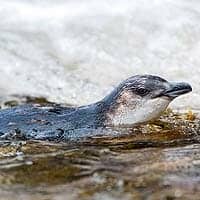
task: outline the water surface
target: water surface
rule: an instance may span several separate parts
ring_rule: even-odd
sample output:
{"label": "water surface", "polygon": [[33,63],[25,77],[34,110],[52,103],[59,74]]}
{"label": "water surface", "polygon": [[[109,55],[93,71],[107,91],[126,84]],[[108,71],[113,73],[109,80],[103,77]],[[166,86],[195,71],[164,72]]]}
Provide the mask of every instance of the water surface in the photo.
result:
{"label": "water surface", "polygon": [[[104,199],[108,200],[117,199],[123,199],[127,200],[132,199],[191,199],[195,200],[199,199],[200,191],[200,126],[199,119],[195,117],[196,115],[190,111],[182,114],[178,114],[168,110],[160,119],[146,125],[142,125],[132,128],[116,128],[111,130],[103,136],[101,132],[96,136],[82,139],[77,141],[63,142],[33,141],[22,141],[18,139],[10,141],[0,141],[0,199],[49,199]],[[6,106],[11,105],[7,101]],[[121,134],[115,134],[117,132]]]}

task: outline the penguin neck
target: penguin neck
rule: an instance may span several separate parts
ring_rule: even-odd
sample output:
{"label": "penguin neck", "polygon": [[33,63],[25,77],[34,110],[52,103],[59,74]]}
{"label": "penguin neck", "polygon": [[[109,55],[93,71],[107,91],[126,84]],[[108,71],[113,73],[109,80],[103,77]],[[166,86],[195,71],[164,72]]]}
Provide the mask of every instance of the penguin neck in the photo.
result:
{"label": "penguin neck", "polygon": [[105,124],[108,126],[113,126],[133,124],[132,123],[137,120],[132,118],[135,116],[135,110],[141,100],[141,97],[135,94],[128,90],[122,90],[119,88],[117,88],[109,95],[102,101],[104,101],[106,106],[106,117]]}
{"label": "penguin neck", "polygon": [[160,116],[162,113],[167,107],[170,102],[170,98],[154,98],[142,97],[133,93],[132,91],[126,89],[120,91],[116,90],[111,93],[110,97],[107,97],[107,108],[105,113],[106,115],[105,125],[108,126],[113,126],[130,127],[134,125],[150,121]]}

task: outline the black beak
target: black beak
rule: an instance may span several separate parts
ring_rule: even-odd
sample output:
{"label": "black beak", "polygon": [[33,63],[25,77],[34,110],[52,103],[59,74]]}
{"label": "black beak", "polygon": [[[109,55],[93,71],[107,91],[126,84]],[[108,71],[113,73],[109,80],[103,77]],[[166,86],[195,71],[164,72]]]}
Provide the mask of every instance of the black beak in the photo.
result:
{"label": "black beak", "polygon": [[189,83],[179,82],[181,83],[171,83],[169,89],[166,90],[163,95],[168,97],[172,98],[172,99],[184,94],[185,94],[192,91],[192,89],[191,85],[187,84]]}

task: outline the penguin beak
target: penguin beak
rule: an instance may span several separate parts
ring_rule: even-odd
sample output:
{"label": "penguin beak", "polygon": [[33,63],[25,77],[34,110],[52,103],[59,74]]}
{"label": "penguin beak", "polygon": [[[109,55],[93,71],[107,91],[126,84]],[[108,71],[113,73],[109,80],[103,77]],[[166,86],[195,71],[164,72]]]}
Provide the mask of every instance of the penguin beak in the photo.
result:
{"label": "penguin beak", "polygon": [[178,82],[180,83],[170,83],[170,85],[168,89],[164,92],[163,96],[166,96],[173,99],[179,96],[187,93],[192,91],[192,89],[191,85],[187,84],[189,83],[182,82]]}

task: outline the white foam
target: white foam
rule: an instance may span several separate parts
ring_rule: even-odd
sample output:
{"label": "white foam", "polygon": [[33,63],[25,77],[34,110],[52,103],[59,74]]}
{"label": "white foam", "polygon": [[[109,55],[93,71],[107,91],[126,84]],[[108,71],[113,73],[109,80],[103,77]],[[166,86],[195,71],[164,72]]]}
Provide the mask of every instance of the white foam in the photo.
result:
{"label": "white foam", "polygon": [[134,1],[124,0],[72,0],[44,1],[34,0],[30,1],[18,0],[0,1],[0,76],[0,94],[23,94],[48,96],[53,101],[77,104],[86,104],[100,99],[115,85],[122,80],[132,75],[145,73],[156,74],[173,81],[187,81],[193,86],[194,92],[174,101],[172,106],[178,108],[190,108],[200,109],[200,77],[200,41],[200,25],[199,21],[200,7],[200,0],[179,0],[175,1],[169,0],[138,0]]}

